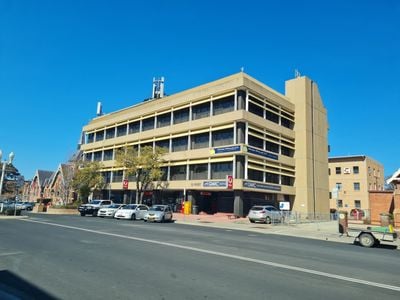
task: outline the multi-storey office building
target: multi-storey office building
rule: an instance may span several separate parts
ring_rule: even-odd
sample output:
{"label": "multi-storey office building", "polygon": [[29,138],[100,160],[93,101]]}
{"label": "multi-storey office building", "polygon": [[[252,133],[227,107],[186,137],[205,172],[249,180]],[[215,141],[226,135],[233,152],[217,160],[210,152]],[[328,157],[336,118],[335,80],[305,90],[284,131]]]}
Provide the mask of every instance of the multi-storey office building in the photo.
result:
{"label": "multi-storey office building", "polygon": [[336,209],[349,211],[364,210],[367,217],[370,208],[369,197],[369,191],[380,191],[384,190],[384,170],[383,165],[367,156],[361,155],[356,156],[351,156],[333,157],[329,158],[329,185],[331,193],[330,194],[330,206],[332,209]]}
{"label": "multi-storey office building", "polygon": [[[290,209],[306,213],[329,213],[328,187],[327,124],[326,112],[315,83],[306,77],[298,77],[286,82],[286,95],[281,94],[244,73],[240,73],[169,96],[150,100],[115,112],[94,118],[83,129],[86,138],[81,147],[85,160],[102,161],[104,168],[103,173],[108,185],[102,196],[121,200],[123,194],[122,181],[124,177],[124,171],[116,167],[114,159],[116,150],[123,147],[135,147],[139,152],[144,145],[166,148],[163,188],[144,193],[155,202],[178,204],[184,199],[190,200],[204,212],[232,212],[241,216],[245,215],[253,204],[271,204],[277,206],[280,201],[290,202]],[[134,201],[135,191],[128,189],[126,193],[130,201]],[[129,182],[129,187],[134,187],[133,182]]]}

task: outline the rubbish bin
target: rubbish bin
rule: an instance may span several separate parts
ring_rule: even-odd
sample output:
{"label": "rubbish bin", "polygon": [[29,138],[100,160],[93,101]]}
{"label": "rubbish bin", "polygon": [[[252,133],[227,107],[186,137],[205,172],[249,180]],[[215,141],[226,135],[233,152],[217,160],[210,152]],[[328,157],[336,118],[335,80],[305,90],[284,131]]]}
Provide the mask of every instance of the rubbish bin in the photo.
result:
{"label": "rubbish bin", "polygon": [[39,204],[38,208],[38,212],[47,212],[47,206],[43,204]]}
{"label": "rubbish bin", "polygon": [[339,214],[339,219],[338,223],[339,227],[339,233],[343,234],[341,235],[346,234],[347,236],[348,226],[348,212],[346,211],[340,211]]}
{"label": "rubbish bin", "polygon": [[390,225],[393,225],[393,220],[391,215],[387,213],[381,213],[380,216],[380,220],[381,226],[386,227]]}
{"label": "rubbish bin", "polygon": [[192,208],[192,214],[197,215],[199,214],[199,207],[197,205],[193,205]]}

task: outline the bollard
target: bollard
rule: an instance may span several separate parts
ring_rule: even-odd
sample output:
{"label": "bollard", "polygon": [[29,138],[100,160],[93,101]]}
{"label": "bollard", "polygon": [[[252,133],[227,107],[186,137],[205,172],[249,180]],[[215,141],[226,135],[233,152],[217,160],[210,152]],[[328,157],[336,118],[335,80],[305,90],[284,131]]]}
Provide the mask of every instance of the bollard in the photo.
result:
{"label": "bollard", "polygon": [[339,213],[338,224],[339,228],[339,232],[341,235],[346,234],[348,237],[348,212],[346,211],[340,211]]}

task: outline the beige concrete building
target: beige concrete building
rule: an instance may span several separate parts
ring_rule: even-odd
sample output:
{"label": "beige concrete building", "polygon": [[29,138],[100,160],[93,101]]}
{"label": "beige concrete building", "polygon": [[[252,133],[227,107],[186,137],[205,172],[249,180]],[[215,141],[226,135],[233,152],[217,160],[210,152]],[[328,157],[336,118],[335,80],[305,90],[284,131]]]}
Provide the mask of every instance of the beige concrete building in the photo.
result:
{"label": "beige concrete building", "polygon": [[189,200],[201,211],[210,213],[227,212],[245,216],[253,204],[271,204],[277,207],[281,201],[290,202],[291,210],[308,214],[329,214],[327,123],[327,115],[316,84],[305,76],[286,81],[285,96],[242,72],[173,95],[163,97],[162,93],[152,99],[124,109],[94,118],[83,129],[85,139],[80,146],[85,160],[101,161],[104,165],[103,174],[109,187],[103,191],[103,197],[122,201],[124,192],[130,201],[135,201],[134,183],[130,181],[128,190],[123,190],[124,171],[115,167],[115,149],[127,146],[139,149],[147,145],[166,148],[164,171],[164,187],[146,192],[145,196],[153,203],[167,203],[177,207],[185,200]]}
{"label": "beige concrete building", "polygon": [[369,196],[369,191],[382,191],[384,188],[384,170],[383,165],[369,157],[362,155],[354,156],[333,157],[329,158],[329,187],[331,192],[330,195],[330,206],[332,209],[345,210],[349,212],[354,211],[357,209],[362,210],[364,216],[368,216],[370,207]]}

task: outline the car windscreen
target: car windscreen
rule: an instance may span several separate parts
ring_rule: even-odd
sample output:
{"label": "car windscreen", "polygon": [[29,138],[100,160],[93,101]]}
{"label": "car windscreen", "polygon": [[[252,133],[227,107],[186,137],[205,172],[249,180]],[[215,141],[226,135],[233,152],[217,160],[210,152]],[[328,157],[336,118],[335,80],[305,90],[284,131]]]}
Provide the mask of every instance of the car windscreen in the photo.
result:
{"label": "car windscreen", "polygon": [[251,208],[251,210],[256,211],[260,211],[264,209],[264,207],[260,206],[255,206]]}
{"label": "car windscreen", "polygon": [[122,208],[123,209],[136,209],[137,205],[128,205]]}
{"label": "car windscreen", "polygon": [[89,203],[91,204],[99,204],[100,202],[100,200],[94,200]]}
{"label": "car windscreen", "polygon": [[118,208],[121,206],[118,204],[112,204],[114,205],[110,205],[109,208]]}
{"label": "car windscreen", "polygon": [[160,206],[154,206],[149,209],[151,211],[164,211],[164,207]]}

